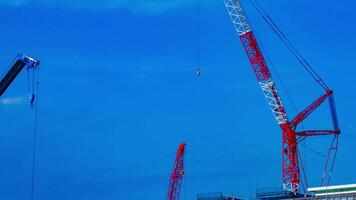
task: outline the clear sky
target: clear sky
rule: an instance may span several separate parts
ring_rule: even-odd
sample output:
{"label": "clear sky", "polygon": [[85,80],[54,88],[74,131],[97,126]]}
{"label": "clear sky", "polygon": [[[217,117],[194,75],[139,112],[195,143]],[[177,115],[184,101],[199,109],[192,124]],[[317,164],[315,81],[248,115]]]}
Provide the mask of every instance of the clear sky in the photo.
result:
{"label": "clear sky", "polygon": [[[171,169],[179,143],[185,141],[187,145],[185,178],[181,199],[193,200],[199,192],[216,192],[233,193],[244,198],[253,196],[257,187],[281,186],[281,133],[264,99],[240,42],[237,38],[222,0],[211,0],[201,1],[200,12],[200,60],[201,77],[196,77],[197,59],[196,53],[197,17],[196,1],[182,0],[134,0],[64,0],[0,0],[0,72],[4,71],[16,54],[21,51],[41,60],[38,137],[35,188],[35,199],[72,200],[94,200],[135,199],[156,200],[165,198]],[[340,148],[331,184],[356,183],[355,165],[356,161],[355,73],[356,25],[355,2],[351,0],[333,1],[306,1],[261,0],[260,2],[335,92],[337,107],[343,134],[340,139]],[[33,111],[26,102],[26,73],[22,72],[0,102],[0,199],[17,200],[30,199],[31,183],[33,131]],[[252,25],[300,111],[323,93],[297,63],[248,2],[243,2]],[[304,155],[310,186],[318,186],[321,176],[321,157],[307,149],[301,149]],[[304,126],[311,128],[329,128],[330,121],[327,107],[322,107]],[[312,149],[321,152],[327,149],[326,142],[332,142],[328,140],[308,140],[306,145]],[[295,114],[285,94],[279,86],[291,119]]]}

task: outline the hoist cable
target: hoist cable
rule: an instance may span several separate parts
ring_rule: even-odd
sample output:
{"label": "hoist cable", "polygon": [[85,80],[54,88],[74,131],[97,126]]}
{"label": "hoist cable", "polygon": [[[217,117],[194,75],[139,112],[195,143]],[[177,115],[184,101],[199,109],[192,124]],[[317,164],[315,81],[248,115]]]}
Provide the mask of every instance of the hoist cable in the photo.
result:
{"label": "hoist cable", "polygon": [[272,29],[290,51],[294,54],[297,59],[307,71],[314,79],[314,80],[326,90],[328,90],[328,88],[321,78],[312,67],[295,47],[281,30],[276,23],[267,13],[258,2],[254,0],[250,0],[250,1],[256,9],[262,16],[262,17]]}
{"label": "hoist cable", "polygon": [[[302,181],[304,192],[305,193],[307,192],[304,190],[309,187],[309,186],[307,178],[306,173],[305,167],[301,156],[297,157],[299,158],[302,168],[303,179],[305,181],[306,187],[305,189],[304,185],[304,182]],[[298,149],[297,147],[298,155],[300,155],[299,147]]]}
{"label": "hoist cable", "polygon": [[197,0],[196,11],[196,27],[197,25],[196,30],[196,53],[197,59],[196,57],[197,61],[196,59],[198,70],[200,67],[200,0]]}
{"label": "hoist cable", "polygon": [[30,78],[31,74],[30,73],[29,68],[27,68],[27,92],[30,93]]}
{"label": "hoist cable", "polygon": [[32,70],[32,92],[35,92],[35,80],[36,76],[35,78],[36,73],[35,75],[35,70],[36,69]]}
{"label": "hoist cable", "polygon": [[336,136],[336,143],[334,155],[330,171],[329,176],[327,183],[327,186],[331,185],[330,184],[330,180],[331,182],[332,175],[334,168],[337,154],[338,148],[338,141],[339,143],[338,138],[340,136],[336,135],[335,138]]}
{"label": "hoist cable", "polygon": [[[328,151],[328,156],[327,154],[326,162],[324,168],[322,177],[320,186],[323,186],[324,180],[325,180],[326,172],[328,168],[330,159],[329,159],[332,153],[333,148],[334,149],[336,138],[338,141],[338,137],[336,136],[335,135]],[[334,159],[335,161],[336,154],[334,155]]]}
{"label": "hoist cable", "polygon": [[326,157],[327,155],[325,154],[329,151],[319,152],[315,150],[314,150],[308,146],[304,144],[301,144],[301,145],[311,152],[322,157]]}
{"label": "hoist cable", "polygon": [[[32,173],[31,192],[31,200],[35,199],[34,198],[35,180],[35,173],[36,155],[37,140],[38,124],[38,104],[39,98],[38,100],[39,94],[39,85],[38,70],[37,73],[37,80],[32,82],[35,83],[36,83],[36,91],[32,91],[37,93],[35,94],[36,98],[35,101],[34,114],[34,121],[33,140],[33,144],[32,161]],[[35,76],[32,78],[36,80]],[[34,88],[35,88],[34,84],[33,87]],[[34,73],[32,74],[35,75]]]}
{"label": "hoist cable", "polygon": [[291,52],[306,70],[321,87],[325,90],[329,90],[328,86],[325,83],[309,63],[302,55],[299,51],[293,44],[286,36],[282,31],[277,24],[267,13],[262,7],[256,0],[250,0],[250,1],[255,9],[260,13],[262,17],[281,40],[284,44]]}
{"label": "hoist cable", "polygon": [[329,149],[328,154],[327,160],[325,165],[324,168],[323,174],[321,182],[321,187],[323,184],[325,179],[326,173],[327,168],[328,170],[329,163],[329,159],[332,154],[333,149],[334,150],[333,159],[331,163],[331,165],[328,177],[326,184],[328,184],[325,186],[328,186],[330,182],[331,178],[335,163],[338,147],[338,135],[334,136],[334,137]]}

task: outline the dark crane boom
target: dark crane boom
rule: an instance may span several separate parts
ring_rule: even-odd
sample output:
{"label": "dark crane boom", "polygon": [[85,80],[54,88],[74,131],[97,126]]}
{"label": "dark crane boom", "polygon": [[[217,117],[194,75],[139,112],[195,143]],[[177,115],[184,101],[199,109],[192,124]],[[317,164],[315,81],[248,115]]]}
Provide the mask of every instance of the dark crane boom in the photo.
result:
{"label": "dark crane boom", "polygon": [[35,69],[39,64],[39,61],[25,55],[21,54],[19,54],[16,58],[15,62],[14,63],[2,79],[1,78],[0,85],[0,97],[2,96],[11,84],[22,70],[25,66],[26,66],[31,69]]}

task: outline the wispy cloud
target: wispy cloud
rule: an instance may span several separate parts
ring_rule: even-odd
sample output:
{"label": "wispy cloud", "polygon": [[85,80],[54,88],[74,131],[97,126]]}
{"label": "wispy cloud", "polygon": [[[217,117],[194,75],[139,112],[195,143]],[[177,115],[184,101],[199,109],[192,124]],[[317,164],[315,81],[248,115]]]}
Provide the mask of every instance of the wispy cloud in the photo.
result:
{"label": "wispy cloud", "polygon": [[54,0],[0,0],[0,6],[11,6],[15,7],[24,6],[38,6],[57,7],[69,9],[78,9],[94,11],[105,11],[119,9],[123,9],[136,14],[156,14],[168,11],[186,6],[191,6],[195,4],[195,1],[187,0],[130,0],[60,0],[62,1]]}
{"label": "wispy cloud", "polygon": [[187,0],[171,0],[167,1],[163,0],[148,0],[150,1],[144,0],[138,0],[134,1],[130,0],[123,0],[122,8],[124,8],[137,13],[159,13],[172,10],[174,9],[181,8],[187,6],[193,6],[195,1]]}
{"label": "wispy cloud", "polygon": [[25,100],[21,97],[13,97],[9,98],[6,98],[0,99],[0,104],[3,105],[11,105],[22,104],[24,101]]}

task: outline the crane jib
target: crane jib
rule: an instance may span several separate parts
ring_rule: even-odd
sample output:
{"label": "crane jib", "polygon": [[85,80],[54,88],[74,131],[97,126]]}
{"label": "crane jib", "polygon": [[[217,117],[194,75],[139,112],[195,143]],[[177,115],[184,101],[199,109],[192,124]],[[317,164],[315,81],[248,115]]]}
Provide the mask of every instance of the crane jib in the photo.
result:
{"label": "crane jib", "polygon": [[26,63],[21,60],[17,60],[14,64],[6,74],[2,80],[0,82],[0,96],[4,95],[3,94],[14,80],[17,76],[22,70],[26,65]]}

